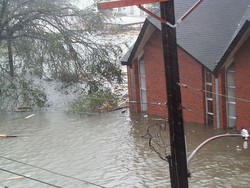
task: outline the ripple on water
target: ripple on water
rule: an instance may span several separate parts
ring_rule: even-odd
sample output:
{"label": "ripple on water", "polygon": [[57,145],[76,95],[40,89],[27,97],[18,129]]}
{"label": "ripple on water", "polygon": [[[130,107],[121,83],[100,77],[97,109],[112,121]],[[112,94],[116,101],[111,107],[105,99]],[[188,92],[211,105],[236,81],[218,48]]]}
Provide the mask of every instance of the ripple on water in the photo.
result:
{"label": "ripple on water", "polygon": [[[129,117],[126,115],[121,116],[120,112],[96,116],[78,116],[68,115],[61,113],[52,113],[46,112],[37,114],[28,120],[24,119],[26,114],[20,115],[13,117],[9,116],[3,118],[0,124],[0,133],[14,133],[23,136],[18,138],[0,140],[1,155],[54,171],[63,174],[71,176],[110,188],[116,187],[123,188],[161,188],[170,187],[168,168],[168,164],[160,159],[156,154],[149,149],[148,144],[148,140],[141,137],[145,132],[146,126],[144,121],[140,125],[140,118],[137,119],[137,123],[131,124]],[[250,153],[249,150],[236,151],[236,145],[242,146],[242,140],[228,139],[209,144],[197,154],[191,162],[189,168],[193,176],[189,180],[190,187],[194,188],[207,187],[246,187],[250,184],[249,175],[250,175],[248,166]],[[91,188],[95,186],[67,178],[61,176],[3,159],[0,159],[0,167],[30,176],[65,188],[76,187],[84,187]],[[189,153],[206,138],[218,134],[218,131],[199,126],[189,125],[186,128]],[[31,188],[35,187],[42,188],[48,186],[26,179],[1,181],[16,175],[0,172],[0,186],[5,185],[11,188],[21,188],[19,187]]]}

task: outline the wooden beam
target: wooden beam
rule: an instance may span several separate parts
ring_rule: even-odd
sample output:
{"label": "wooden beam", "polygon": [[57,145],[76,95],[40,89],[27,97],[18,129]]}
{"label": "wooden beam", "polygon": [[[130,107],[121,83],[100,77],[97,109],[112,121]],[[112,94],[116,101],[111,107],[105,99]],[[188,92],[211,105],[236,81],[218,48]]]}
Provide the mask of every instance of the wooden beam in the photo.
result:
{"label": "wooden beam", "polygon": [[122,7],[129,6],[139,5],[143,4],[147,4],[159,2],[165,2],[170,0],[114,0],[116,1],[102,2],[97,3],[97,6],[99,10],[104,10],[109,9]]}
{"label": "wooden beam", "polygon": [[167,23],[167,21],[163,19],[159,16],[153,13],[149,10],[145,8],[141,5],[138,5],[138,8],[145,12],[149,15],[155,18],[161,22],[162,23]]}

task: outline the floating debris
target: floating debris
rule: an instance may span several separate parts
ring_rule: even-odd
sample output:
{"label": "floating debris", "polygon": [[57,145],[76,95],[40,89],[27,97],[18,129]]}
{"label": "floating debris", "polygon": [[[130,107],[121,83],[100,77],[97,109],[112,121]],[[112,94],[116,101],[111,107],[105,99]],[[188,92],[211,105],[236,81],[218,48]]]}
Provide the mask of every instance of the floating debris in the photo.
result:
{"label": "floating debris", "polygon": [[14,111],[19,112],[28,112],[32,110],[32,108],[27,106],[28,107],[23,106],[25,107],[19,107]]}
{"label": "floating debris", "polygon": [[236,148],[237,151],[241,151],[242,150],[238,145]]}
{"label": "floating debris", "polygon": [[31,115],[25,117],[25,119],[28,119],[34,116],[35,116],[35,114],[31,114]]}
{"label": "floating debris", "polygon": [[28,177],[30,177],[30,175],[26,175],[24,176],[17,176],[4,179],[4,181],[15,180],[22,179]]}
{"label": "floating debris", "polygon": [[12,135],[0,134],[0,138],[5,138],[18,137],[16,135]]}

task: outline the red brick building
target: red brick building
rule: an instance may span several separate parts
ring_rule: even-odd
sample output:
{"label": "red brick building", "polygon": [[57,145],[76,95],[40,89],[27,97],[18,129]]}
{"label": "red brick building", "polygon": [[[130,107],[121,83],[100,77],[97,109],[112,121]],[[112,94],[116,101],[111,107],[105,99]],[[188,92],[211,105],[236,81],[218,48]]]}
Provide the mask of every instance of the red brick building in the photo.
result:
{"label": "red brick building", "polygon": [[[184,121],[210,125],[219,128],[237,128],[246,127],[250,131],[250,93],[250,23],[250,0],[222,0],[218,1],[213,0],[209,1],[205,1],[186,19],[177,26],[178,57],[182,100],[183,112]],[[128,75],[130,110],[131,113],[139,113],[143,112],[149,115],[162,116],[167,116],[166,101],[166,85],[164,69],[161,26],[159,21],[149,16],[146,20],[134,46],[129,50],[122,60],[122,64],[127,65],[128,69]],[[188,10],[195,2],[195,0],[186,1],[176,0],[175,2],[176,20]]]}

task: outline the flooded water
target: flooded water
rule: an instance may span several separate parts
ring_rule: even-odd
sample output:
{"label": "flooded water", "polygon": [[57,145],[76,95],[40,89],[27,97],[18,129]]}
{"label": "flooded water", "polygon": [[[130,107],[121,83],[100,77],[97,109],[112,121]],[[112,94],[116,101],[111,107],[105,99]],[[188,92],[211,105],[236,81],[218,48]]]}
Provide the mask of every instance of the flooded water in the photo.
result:
{"label": "flooded water", "polygon": [[[105,187],[110,188],[116,187],[123,188],[163,188],[170,187],[169,171],[167,162],[160,159],[158,155],[149,148],[148,141],[145,137],[147,126],[153,123],[153,119],[136,116],[129,116],[129,114],[123,114],[119,111],[111,113],[99,115],[86,115],[82,116],[68,115],[62,112],[56,112],[50,111],[46,112],[38,112],[32,117],[25,119],[30,113],[0,114],[0,134],[18,135],[14,138],[0,138],[0,187],[17,188],[42,188],[51,187],[80,188],[84,187],[89,188]],[[189,166],[192,176],[189,180],[189,187],[193,188],[208,187],[249,187],[250,181],[250,172],[249,168],[250,156],[250,149],[242,149],[243,140],[240,138],[225,138],[211,142],[207,145],[194,157]],[[198,125],[188,124],[185,127],[187,138],[188,155],[205,139],[218,134],[226,132]],[[30,178],[21,178],[20,175],[24,175]],[[167,132],[166,137],[162,136],[168,143]]]}

